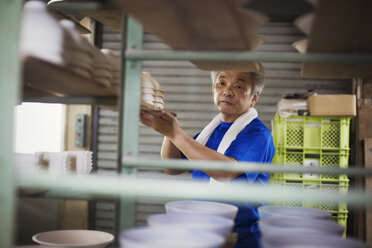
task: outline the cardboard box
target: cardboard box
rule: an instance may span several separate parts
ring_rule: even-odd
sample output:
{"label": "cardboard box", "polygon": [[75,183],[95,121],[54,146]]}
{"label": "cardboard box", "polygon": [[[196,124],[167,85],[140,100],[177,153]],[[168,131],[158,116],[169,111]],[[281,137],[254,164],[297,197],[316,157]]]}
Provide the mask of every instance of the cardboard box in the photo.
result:
{"label": "cardboard box", "polygon": [[313,95],[308,97],[307,102],[307,106],[311,116],[349,116],[351,117],[356,116],[356,95]]}

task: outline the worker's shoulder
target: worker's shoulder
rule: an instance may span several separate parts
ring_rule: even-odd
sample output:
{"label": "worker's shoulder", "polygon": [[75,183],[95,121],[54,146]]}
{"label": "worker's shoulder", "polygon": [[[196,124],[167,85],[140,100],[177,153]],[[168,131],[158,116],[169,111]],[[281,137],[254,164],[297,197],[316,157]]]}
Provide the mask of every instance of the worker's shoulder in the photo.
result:
{"label": "worker's shoulder", "polygon": [[270,130],[265,126],[259,118],[256,118],[250,122],[243,130],[242,134],[247,135],[263,136],[267,137],[271,136]]}

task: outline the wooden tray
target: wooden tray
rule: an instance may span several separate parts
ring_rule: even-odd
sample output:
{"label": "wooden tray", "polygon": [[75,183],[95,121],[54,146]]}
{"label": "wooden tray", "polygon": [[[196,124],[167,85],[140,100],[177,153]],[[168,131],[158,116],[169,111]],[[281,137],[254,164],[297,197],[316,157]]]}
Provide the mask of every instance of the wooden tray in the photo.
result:
{"label": "wooden tray", "polygon": [[60,66],[49,63],[31,56],[27,56],[22,59],[23,65],[23,95],[29,97],[52,96],[62,97],[73,96],[82,96],[115,97],[119,94],[116,89],[102,87],[98,83],[91,79],[86,78],[76,74]]}
{"label": "wooden tray", "polygon": [[[372,1],[368,0],[340,0],[336,3],[332,0],[321,0],[317,8],[316,13],[307,48],[307,53],[359,53],[363,54],[368,53],[372,53]],[[358,77],[367,77],[372,76],[372,64],[331,63],[304,63],[302,67],[302,75],[306,77],[319,78],[333,78],[348,79]]]}
{"label": "wooden tray", "polygon": [[[250,10],[244,10],[238,7],[235,1],[223,0],[205,0],[201,1],[197,0],[174,0],[170,1],[166,0],[116,0],[117,4],[123,7],[129,14],[142,23],[145,30],[156,35],[173,48],[177,50],[216,51],[252,51],[266,40],[254,34],[263,25],[269,21],[268,17],[256,11]],[[245,68],[245,64],[251,64],[251,62],[225,62],[223,63],[210,61],[192,62],[201,69],[206,70],[219,70],[221,67],[227,70]]]}

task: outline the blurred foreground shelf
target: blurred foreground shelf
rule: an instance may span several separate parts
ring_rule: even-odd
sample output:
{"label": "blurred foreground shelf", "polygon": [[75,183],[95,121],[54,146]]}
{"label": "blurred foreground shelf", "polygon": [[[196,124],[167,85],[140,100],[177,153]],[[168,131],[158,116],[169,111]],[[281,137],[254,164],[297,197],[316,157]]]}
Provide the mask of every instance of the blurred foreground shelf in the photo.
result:
{"label": "blurred foreground shelf", "polygon": [[[307,53],[349,53],[372,54],[372,1],[368,0],[353,0],[355,1],[343,0],[337,1],[337,8],[334,8],[334,0],[321,0],[316,9],[316,14],[312,24],[310,35],[306,50]],[[320,78],[327,78],[348,79],[362,77],[368,77],[372,76],[372,64],[340,63],[304,63],[301,72],[303,77]]]}
{"label": "blurred foreground shelf", "polygon": [[[241,1],[207,0],[202,1],[194,0],[185,1],[181,0],[168,1],[166,0],[149,0],[145,1],[129,0],[115,0],[116,4],[122,8],[142,24],[145,31],[156,35],[175,50],[204,51],[252,51],[265,42],[263,37],[256,35],[257,30],[269,21],[269,18],[264,14],[258,11],[240,7]],[[249,68],[249,70],[257,70],[257,66],[253,62],[219,61],[201,61],[190,61],[201,70],[233,70],[237,71]]]}
{"label": "blurred foreground shelf", "polygon": [[49,63],[31,56],[27,56],[22,59],[23,67],[23,101],[36,101],[41,100],[44,102],[79,103],[86,104],[107,104],[111,105],[116,103],[118,93],[118,89],[104,87],[100,85],[92,79],[86,78],[76,74],[60,66]]}

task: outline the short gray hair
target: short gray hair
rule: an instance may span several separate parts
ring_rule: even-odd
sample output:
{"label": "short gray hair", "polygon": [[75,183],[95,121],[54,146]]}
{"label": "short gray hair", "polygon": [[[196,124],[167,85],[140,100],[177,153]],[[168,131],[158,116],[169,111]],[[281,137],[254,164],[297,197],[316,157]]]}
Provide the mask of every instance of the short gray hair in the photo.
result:
{"label": "short gray hair", "polygon": [[[261,63],[257,63],[258,65],[258,69],[256,72],[246,71],[240,71],[243,72],[251,73],[252,93],[252,95],[256,93],[257,91],[260,95],[264,87],[264,80],[265,72],[265,68]],[[213,86],[213,88],[215,84],[218,77],[218,75],[223,71],[211,71],[211,77]]]}

